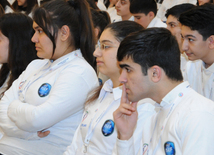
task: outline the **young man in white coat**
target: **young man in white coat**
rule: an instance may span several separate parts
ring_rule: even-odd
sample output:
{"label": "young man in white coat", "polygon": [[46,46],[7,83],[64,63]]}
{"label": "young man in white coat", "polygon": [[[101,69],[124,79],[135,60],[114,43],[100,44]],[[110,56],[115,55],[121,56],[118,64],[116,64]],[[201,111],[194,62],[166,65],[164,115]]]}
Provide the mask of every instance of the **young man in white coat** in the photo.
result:
{"label": "young man in white coat", "polygon": [[187,62],[188,62],[188,58],[184,51],[182,50],[182,46],[181,29],[182,25],[181,24],[179,21],[179,18],[181,14],[195,7],[195,5],[189,3],[185,3],[183,4],[177,5],[167,10],[165,15],[167,19],[166,24],[167,24],[167,28],[176,38],[178,42],[179,47],[181,54],[181,69],[182,71],[185,67]]}
{"label": "young man in white coat", "polygon": [[[117,143],[118,155],[161,155],[165,154],[170,155],[181,154],[185,155],[206,154],[212,154],[214,150],[213,144],[214,140],[214,103],[191,89],[188,82],[183,82],[183,78],[180,69],[180,51],[176,40],[169,30],[162,28],[150,28],[131,35],[127,37],[122,41],[118,50],[117,58],[122,69],[122,71],[119,79],[124,85],[123,93],[119,107],[114,113],[114,119],[118,132],[118,138]],[[148,123],[141,124],[143,133],[138,135],[142,137],[142,141],[139,145],[139,150],[133,144],[133,132],[136,126],[136,123],[139,118],[136,110],[137,102],[145,97],[149,97],[156,101],[156,107],[160,111],[151,117],[148,117]],[[147,129],[149,125],[151,129]]]}
{"label": "young man in white coat", "polygon": [[157,2],[156,4],[155,0],[132,0],[130,6],[130,11],[134,17],[135,22],[139,23],[140,24],[145,28],[156,27],[167,27],[167,25],[161,21],[157,16],[156,18],[157,8]]}
{"label": "young man in white coat", "polygon": [[[189,60],[192,60],[187,63],[184,71],[184,79],[189,81],[190,84],[193,89],[202,95],[214,101],[214,90],[213,92],[214,84],[214,4],[206,4],[201,6],[198,6],[185,13],[181,14],[179,20],[182,25],[181,32],[183,40],[182,48],[188,57]],[[190,62],[195,60],[200,60],[196,63]]]}

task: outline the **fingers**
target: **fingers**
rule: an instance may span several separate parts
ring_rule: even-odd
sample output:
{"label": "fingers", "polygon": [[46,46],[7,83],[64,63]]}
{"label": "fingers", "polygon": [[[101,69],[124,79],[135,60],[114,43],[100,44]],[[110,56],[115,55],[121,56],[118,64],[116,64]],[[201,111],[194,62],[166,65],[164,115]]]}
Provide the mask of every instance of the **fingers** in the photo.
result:
{"label": "fingers", "polygon": [[115,117],[120,117],[122,115],[126,115],[130,116],[130,115],[137,110],[136,109],[136,108],[132,106],[134,105],[129,104],[121,104],[119,108],[114,112]]}
{"label": "fingers", "polygon": [[126,88],[125,89],[125,84],[123,84],[122,89],[121,103],[130,103],[127,97]]}
{"label": "fingers", "polygon": [[37,133],[40,138],[42,138],[48,136],[50,133],[50,131],[38,131]]}

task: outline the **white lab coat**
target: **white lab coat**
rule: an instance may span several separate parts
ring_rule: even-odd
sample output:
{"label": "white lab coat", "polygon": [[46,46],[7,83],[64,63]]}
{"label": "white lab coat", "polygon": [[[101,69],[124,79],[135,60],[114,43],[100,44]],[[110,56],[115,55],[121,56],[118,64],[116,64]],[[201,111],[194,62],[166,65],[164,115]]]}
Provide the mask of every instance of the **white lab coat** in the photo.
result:
{"label": "white lab coat", "polygon": [[[112,88],[114,83],[110,80],[106,81],[100,93],[98,100],[97,100],[86,107],[85,111],[82,118],[82,121],[75,133],[74,138],[71,145],[67,149],[64,155],[109,155],[113,154],[116,155],[116,145],[115,145],[117,137],[117,130],[114,124],[113,116],[113,112],[119,107],[122,93],[122,87]],[[135,129],[135,133],[140,132],[141,125],[146,122],[148,117],[154,113],[154,106],[149,103],[146,103],[138,106],[142,113],[141,117],[138,122],[139,126]],[[136,136],[133,143],[137,145],[141,139]]]}
{"label": "white lab coat", "polygon": [[[13,84],[0,101],[0,126],[5,133],[3,137],[0,141],[0,153],[11,155],[15,154],[28,155],[38,154],[47,155],[51,154],[56,155],[63,154],[67,146],[72,142],[73,135],[81,120],[81,118],[85,101],[88,94],[94,87],[98,86],[98,82],[96,74],[92,67],[85,61],[79,49],[53,61],[49,60],[35,60],[30,63],[27,68]],[[40,139],[37,135],[37,132],[42,130],[49,130],[50,134],[46,137]]]}
{"label": "white lab coat", "polygon": [[200,94],[214,101],[214,89],[213,91],[214,85],[214,64],[207,68],[205,68],[205,65],[203,61],[199,60],[195,61],[192,62],[190,60],[186,65],[185,69],[183,70],[184,74],[184,80],[190,81],[189,82],[190,84],[193,89]]}
{"label": "white lab coat", "polygon": [[202,96],[189,87],[189,82],[183,82],[168,93],[162,100],[159,106],[156,102],[156,107],[160,109],[159,112],[152,117],[150,122],[151,126],[150,130],[142,125],[143,135],[138,135],[139,137],[142,136],[142,140],[140,144],[139,142],[140,149],[137,150],[133,144],[133,137],[126,141],[117,140],[118,155],[159,155],[163,155],[167,153],[173,155],[173,151],[174,152],[179,155],[212,154],[214,153],[214,148],[212,145],[214,141],[214,123],[214,102]]}
{"label": "white lab coat", "polygon": [[165,28],[168,26],[160,20],[160,17],[159,19],[156,15],[156,17],[154,17],[152,21],[151,21],[147,27],[147,28],[156,27],[161,27]]}

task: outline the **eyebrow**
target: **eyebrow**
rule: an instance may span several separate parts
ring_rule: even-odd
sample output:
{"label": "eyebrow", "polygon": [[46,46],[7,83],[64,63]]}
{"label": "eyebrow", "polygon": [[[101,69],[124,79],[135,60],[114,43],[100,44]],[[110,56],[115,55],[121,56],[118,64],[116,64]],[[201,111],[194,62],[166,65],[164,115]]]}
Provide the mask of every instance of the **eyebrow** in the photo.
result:
{"label": "eyebrow", "polygon": [[42,27],[37,26],[32,28],[36,30]]}
{"label": "eyebrow", "polygon": [[125,64],[119,64],[120,68],[126,68],[127,67],[131,68],[129,65]]}
{"label": "eyebrow", "polygon": [[176,22],[168,22],[170,23],[166,23],[169,24],[176,24]]}
{"label": "eyebrow", "polygon": [[105,42],[114,43],[112,41],[108,40],[103,40],[99,42],[103,43],[107,43]]}
{"label": "eyebrow", "polygon": [[181,35],[186,38],[189,37],[197,38],[193,35],[184,35],[186,36]]}

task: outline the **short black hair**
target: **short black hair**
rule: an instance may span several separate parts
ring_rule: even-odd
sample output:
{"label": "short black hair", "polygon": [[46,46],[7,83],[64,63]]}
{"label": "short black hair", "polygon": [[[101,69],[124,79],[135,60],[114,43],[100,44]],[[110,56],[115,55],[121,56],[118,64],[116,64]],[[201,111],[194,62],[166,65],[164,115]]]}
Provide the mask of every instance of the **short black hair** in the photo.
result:
{"label": "short black hair", "polygon": [[170,31],[164,28],[149,28],[136,33],[133,33],[125,38],[121,43],[118,50],[117,57],[118,61],[122,61],[124,58],[128,58],[131,57],[133,61],[141,66],[143,74],[146,75],[149,68],[155,65],[156,65],[162,68],[165,72],[169,79],[170,79],[174,81],[182,81],[183,79],[182,74],[180,68],[180,52],[178,44],[176,38],[172,35]]}
{"label": "short black hair", "polygon": [[153,12],[156,17],[157,11],[157,5],[155,1],[156,0],[132,0],[130,4],[130,12],[134,14],[137,13],[144,13],[146,15],[151,11]]}
{"label": "short black hair", "polygon": [[207,4],[209,3],[200,6],[197,6],[190,10],[186,12],[181,14],[179,18],[180,23],[185,26],[189,27],[191,30],[195,30],[203,36],[203,40],[205,40],[212,35],[214,35],[214,5],[212,4]]}
{"label": "short black hair", "polygon": [[166,11],[165,17],[168,18],[169,15],[171,15],[177,18],[178,20],[180,16],[180,15],[185,12],[195,7],[195,5],[188,3],[182,3],[184,4],[177,5],[172,7]]}

